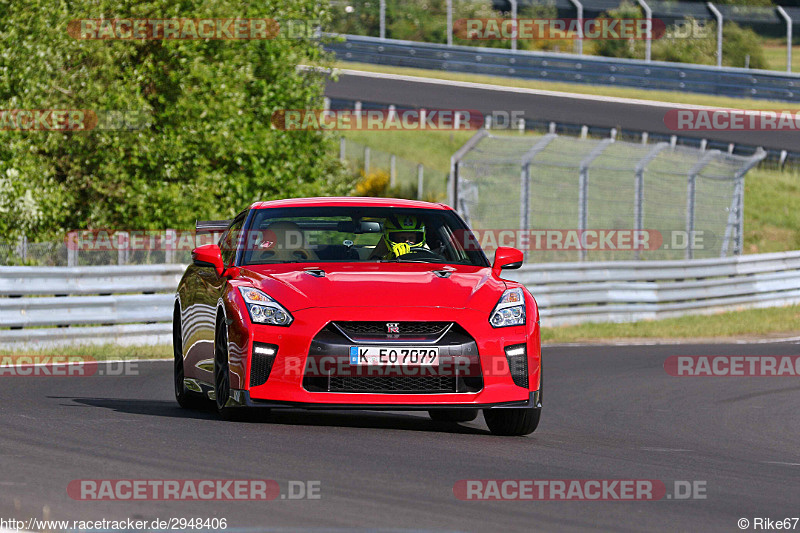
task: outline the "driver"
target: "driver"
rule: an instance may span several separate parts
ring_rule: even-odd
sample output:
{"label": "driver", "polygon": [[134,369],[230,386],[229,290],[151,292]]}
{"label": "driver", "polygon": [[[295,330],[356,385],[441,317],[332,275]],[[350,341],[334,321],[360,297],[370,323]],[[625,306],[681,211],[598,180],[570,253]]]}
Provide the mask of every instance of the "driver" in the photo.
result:
{"label": "driver", "polygon": [[384,259],[393,259],[409,253],[415,249],[421,249],[425,244],[426,240],[425,227],[423,221],[412,215],[402,215],[398,216],[392,215],[385,220],[383,238],[388,253],[384,257]]}

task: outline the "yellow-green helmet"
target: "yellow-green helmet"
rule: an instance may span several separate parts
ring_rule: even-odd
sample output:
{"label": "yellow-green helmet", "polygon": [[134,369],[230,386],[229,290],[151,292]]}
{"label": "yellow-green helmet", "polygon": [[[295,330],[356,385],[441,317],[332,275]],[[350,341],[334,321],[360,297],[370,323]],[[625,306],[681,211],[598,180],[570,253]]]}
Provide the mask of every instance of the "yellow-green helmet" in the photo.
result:
{"label": "yellow-green helmet", "polygon": [[415,248],[422,247],[425,243],[426,238],[425,231],[425,227],[423,221],[412,215],[390,215],[384,222],[384,238],[386,242],[388,250],[392,250],[395,245],[402,243],[407,243],[407,239],[399,239],[403,236],[396,234],[415,233],[414,243],[408,243],[410,248]]}

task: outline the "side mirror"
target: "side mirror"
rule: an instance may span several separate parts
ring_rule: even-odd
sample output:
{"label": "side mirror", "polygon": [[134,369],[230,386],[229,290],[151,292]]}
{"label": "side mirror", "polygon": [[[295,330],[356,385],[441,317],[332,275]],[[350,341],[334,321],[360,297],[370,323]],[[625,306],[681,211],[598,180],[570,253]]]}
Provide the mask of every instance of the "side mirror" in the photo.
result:
{"label": "side mirror", "polygon": [[202,267],[210,267],[215,269],[217,275],[221,276],[224,269],[219,246],[215,244],[210,244],[197,247],[192,252],[192,257],[194,265]]}
{"label": "side mirror", "polygon": [[498,247],[495,254],[494,262],[492,268],[494,274],[499,276],[502,269],[516,269],[521,267],[523,262],[523,253],[517,249],[509,247]]}

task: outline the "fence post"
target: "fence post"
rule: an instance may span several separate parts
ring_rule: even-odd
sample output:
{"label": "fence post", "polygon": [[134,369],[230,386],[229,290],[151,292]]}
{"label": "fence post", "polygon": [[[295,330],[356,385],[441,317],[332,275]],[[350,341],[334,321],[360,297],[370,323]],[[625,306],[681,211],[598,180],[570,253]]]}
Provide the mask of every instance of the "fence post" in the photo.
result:
{"label": "fence post", "polygon": [[[646,167],[652,160],[656,158],[658,154],[669,146],[667,142],[662,142],[655,145],[642,159],[638,161],[635,170],[635,194],[634,217],[634,222],[635,232],[641,232],[643,229],[643,207],[644,187],[643,178]],[[634,252],[635,259],[640,259],[640,251],[637,247]]]}
{"label": "fence post", "polygon": [[379,23],[380,39],[386,39],[386,0],[380,0],[379,15]]}
{"label": "fence post", "polygon": [[458,211],[457,200],[458,202],[458,191],[459,167],[461,159],[470,151],[485,137],[489,135],[488,131],[482,128],[475,133],[464,145],[451,156],[450,165],[450,172],[448,178],[448,204]]}
{"label": "fence post", "polygon": [[447,45],[452,47],[453,43],[453,9],[452,0],[447,0],[446,5],[447,18],[446,23]]}
{"label": "fence post", "polygon": [[734,255],[740,255],[743,248],[744,178],[746,173],[766,157],[767,153],[760,147],[735,174],[736,182],[730,208],[723,241],[721,248],[720,257],[726,257],[732,231],[736,232],[734,239]]}
{"label": "fence post", "polygon": [[787,45],[787,62],[786,71],[791,73],[792,61],[792,29],[793,21],[784,8],[779,5],[776,7],[780,15],[782,16],[786,23]]}
{"label": "fence post", "polygon": [[19,242],[18,247],[17,254],[23,262],[26,261],[28,253],[28,240],[26,235],[21,235],[19,238]]}
{"label": "fence post", "polygon": [[583,7],[582,3],[578,0],[570,0],[576,8],[577,14],[577,19],[579,20],[579,24],[577,44],[577,54],[582,56],[583,52],[583,41],[584,37],[583,28]]}
{"label": "fence post", "polygon": [[688,242],[687,241],[685,259],[693,259],[693,250],[692,246],[695,223],[695,210],[696,180],[697,176],[709,162],[720,154],[720,150],[712,150],[705,153],[695,165],[690,169],[687,179],[687,196],[686,219],[686,230]]}
{"label": "fence post", "polygon": [[177,243],[177,235],[176,230],[172,229],[167,229],[165,235],[165,263],[171,264],[175,262],[176,249]]}
{"label": "fence post", "polygon": [[511,16],[513,21],[513,33],[511,43],[511,50],[516,52],[518,44],[517,42],[519,38],[519,28],[517,23],[518,11],[518,0],[509,0],[511,5]]}
{"label": "fence post", "polygon": [[370,147],[366,146],[364,148],[364,172],[365,176],[369,174],[370,172]]}
{"label": "fence post", "polygon": [[118,265],[123,265],[127,264],[128,260],[128,254],[130,246],[130,241],[128,232],[121,231],[116,234],[117,239],[118,255]]}
{"label": "fence post", "polygon": [[585,230],[587,229],[588,213],[588,169],[592,162],[604,151],[607,146],[613,142],[613,139],[608,138],[599,142],[585,158],[580,162],[579,177],[579,210],[578,231],[580,239],[579,260],[584,261],[586,256],[585,241]]}
{"label": "fence post", "polygon": [[645,42],[645,61],[650,62],[651,60],[652,29],[652,11],[648,4],[643,0],[636,0],[643,9],[645,13],[647,28],[647,34]]}
{"label": "fence post", "polygon": [[722,54],[723,32],[723,15],[711,2],[707,2],[707,6],[709,10],[713,13],[717,21],[717,66],[720,67],[722,66]]}
{"label": "fence post", "polygon": [[390,159],[390,187],[395,187],[396,183],[396,156],[393,154],[391,154]]}
{"label": "fence post", "polygon": [[74,267],[78,265],[78,246],[74,243],[72,246],[68,245],[67,248],[67,267]]}
{"label": "fence post", "polygon": [[534,146],[523,155],[521,159],[520,210],[520,230],[525,231],[530,230],[530,166],[535,156],[544,150],[554,139],[558,137],[557,134],[547,134],[534,144]]}
{"label": "fence post", "polygon": [[424,168],[421,163],[417,165],[417,199],[421,201],[423,197],[424,185]]}

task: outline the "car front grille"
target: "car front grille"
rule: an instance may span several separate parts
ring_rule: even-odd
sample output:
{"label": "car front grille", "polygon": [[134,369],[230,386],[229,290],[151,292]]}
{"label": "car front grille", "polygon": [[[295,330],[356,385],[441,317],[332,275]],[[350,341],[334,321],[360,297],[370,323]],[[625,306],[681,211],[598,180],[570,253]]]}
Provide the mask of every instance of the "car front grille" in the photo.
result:
{"label": "car front grille", "polygon": [[[310,392],[399,394],[474,393],[483,389],[483,377],[477,343],[461,326],[451,322],[388,322],[399,325],[400,334],[386,334],[386,322],[349,322],[341,321],[329,324],[312,339],[304,371],[303,388]],[[423,341],[426,346],[437,346],[439,353],[439,365],[434,367],[363,365],[352,364],[349,355],[352,348],[361,345],[368,345],[372,342],[396,348],[420,346]]]}
{"label": "car front grille", "polygon": [[[411,337],[419,340],[434,341],[439,338],[452,326],[452,322],[415,322],[411,321],[394,323],[381,321],[340,321],[332,324],[344,334],[355,341],[363,340],[388,339],[403,339]],[[398,331],[394,333],[389,331],[388,324],[396,324]]]}
{"label": "car front grille", "polygon": [[330,392],[377,393],[441,393],[456,392],[456,378],[440,376],[400,376],[382,377],[332,377],[330,381]]}

